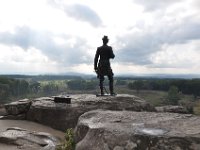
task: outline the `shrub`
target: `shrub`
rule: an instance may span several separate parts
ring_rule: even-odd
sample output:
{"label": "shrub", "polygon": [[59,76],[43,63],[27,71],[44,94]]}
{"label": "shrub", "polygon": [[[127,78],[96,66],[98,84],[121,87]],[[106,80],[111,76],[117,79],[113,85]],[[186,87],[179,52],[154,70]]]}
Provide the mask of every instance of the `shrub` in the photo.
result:
{"label": "shrub", "polygon": [[168,92],[168,97],[167,97],[169,101],[170,105],[171,104],[177,105],[179,100],[180,100],[180,94],[178,88],[175,86],[171,86]]}
{"label": "shrub", "polygon": [[65,134],[65,139],[64,143],[59,146],[58,147],[56,150],[75,150],[75,146],[74,133],[72,128],[69,129],[68,128]]}

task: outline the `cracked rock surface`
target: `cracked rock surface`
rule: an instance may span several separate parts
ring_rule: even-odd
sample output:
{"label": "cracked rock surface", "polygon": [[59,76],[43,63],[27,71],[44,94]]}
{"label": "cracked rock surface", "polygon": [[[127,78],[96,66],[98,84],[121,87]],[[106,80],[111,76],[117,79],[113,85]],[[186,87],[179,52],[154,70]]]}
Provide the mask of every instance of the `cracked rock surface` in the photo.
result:
{"label": "cracked rock surface", "polygon": [[122,111],[122,110],[141,111],[155,111],[155,108],[145,101],[135,96],[126,94],[120,94],[114,97],[112,96],[96,97],[96,95],[88,94],[78,94],[74,95],[70,95],[71,99],[71,104],[61,103],[55,103],[53,97],[44,97],[32,100],[32,103],[28,112],[27,113],[27,120],[30,120],[36,122],[53,127],[54,128],[59,130],[66,131],[67,128],[75,128],[76,125],[79,117],[80,116],[86,112],[97,109],[113,110],[117,110]]}
{"label": "cracked rock surface", "polygon": [[11,127],[13,128],[8,128],[6,131],[0,132],[0,142],[1,148],[5,149],[16,150],[39,150],[37,149],[44,150],[55,150],[56,146],[60,143],[59,140],[50,134],[43,132],[37,132],[29,131],[21,128],[15,127]]}
{"label": "cracked rock surface", "polygon": [[200,117],[188,114],[168,113],[144,112],[122,111],[99,110],[95,110],[86,113],[82,115],[79,119],[75,132],[77,147],[76,145],[76,150],[140,150],[200,150]]}

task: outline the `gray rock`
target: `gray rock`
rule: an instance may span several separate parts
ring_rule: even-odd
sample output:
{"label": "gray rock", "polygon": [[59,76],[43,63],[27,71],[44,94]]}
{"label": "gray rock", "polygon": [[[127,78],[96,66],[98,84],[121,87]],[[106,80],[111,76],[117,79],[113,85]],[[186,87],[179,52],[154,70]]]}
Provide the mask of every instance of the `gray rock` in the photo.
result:
{"label": "gray rock", "polygon": [[27,114],[27,119],[33,121],[50,126],[56,129],[63,130],[61,131],[66,131],[67,128],[73,128],[76,126],[79,116],[88,111],[97,109],[118,110],[144,111],[155,111],[155,108],[148,103],[141,99],[137,97],[130,95],[118,95],[114,97],[113,96],[99,97],[94,96],[96,95],[88,94],[80,94],[78,95],[70,95],[71,99],[71,104],[60,103],[56,103],[55,104],[53,96],[52,98],[46,97],[33,100],[32,99],[32,104]]}
{"label": "gray rock", "polygon": [[106,144],[107,149],[112,150],[177,150],[200,150],[200,117],[187,114],[167,113],[145,112],[119,111],[99,110],[95,110],[86,113],[82,115],[79,119],[77,126],[75,130],[76,144],[76,150],[103,150]]}
{"label": "gray rock", "polygon": [[157,112],[167,112],[178,113],[189,114],[190,113],[185,107],[181,106],[180,106],[166,105],[168,106],[164,106],[156,107]]}
{"label": "gray rock", "polygon": [[26,113],[29,109],[31,104],[31,100],[27,99],[23,99],[21,100],[7,104],[4,105],[7,113],[9,115],[18,115],[24,113]]}
{"label": "gray rock", "polygon": [[46,150],[55,150],[56,146],[60,143],[58,139],[47,133],[39,132],[34,132],[19,128],[15,127],[16,128],[9,128],[5,131],[0,133],[0,143],[3,144],[10,146],[14,145],[15,147],[16,145],[16,149],[29,150],[39,150],[37,149]]}
{"label": "gray rock", "polygon": [[2,116],[6,115],[6,112],[5,107],[0,105],[0,116]]}
{"label": "gray rock", "polygon": [[25,120],[26,119],[26,115],[24,112],[23,114],[13,115],[6,115],[8,114],[1,116],[0,115],[0,120]]}

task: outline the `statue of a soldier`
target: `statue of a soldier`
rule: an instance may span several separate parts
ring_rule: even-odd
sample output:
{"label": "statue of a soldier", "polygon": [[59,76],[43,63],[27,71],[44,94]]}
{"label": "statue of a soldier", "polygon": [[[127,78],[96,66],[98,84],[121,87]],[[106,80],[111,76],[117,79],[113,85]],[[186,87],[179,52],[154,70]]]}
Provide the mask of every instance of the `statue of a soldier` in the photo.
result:
{"label": "statue of a soldier", "polygon": [[97,48],[96,54],[94,60],[94,67],[96,74],[97,72],[97,77],[99,78],[100,82],[99,87],[100,85],[101,95],[104,95],[104,88],[103,84],[104,80],[104,76],[107,76],[109,80],[109,85],[110,95],[117,95],[114,93],[113,84],[113,75],[114,75],[111,68],[109,59],[114,59],[115,56],[113,52],[112,47],[107,45],[107,44],[109,40],[107,36],[105,36],[101,39],[103,40],[103,45]]}

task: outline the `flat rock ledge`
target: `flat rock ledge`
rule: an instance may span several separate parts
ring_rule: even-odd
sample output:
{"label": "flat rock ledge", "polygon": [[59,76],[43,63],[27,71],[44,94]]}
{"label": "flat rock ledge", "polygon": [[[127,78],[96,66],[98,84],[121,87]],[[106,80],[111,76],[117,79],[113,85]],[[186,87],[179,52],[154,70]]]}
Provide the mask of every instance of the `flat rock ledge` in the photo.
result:
{"label": "flat rock ledge", "polygon": [[79,119],[77,126],[75,130],[76,144],[76,150],[200,150],[200,117],[188,114],[168,113],[143,112],[121,111],[98,110],[93,110],[82,115]]}
{"label": "flat rock ledge", "polygon": [[193,112],[189,111],[190,110],[185,107],[181,106],[178,106],[168,105],[166,106],[155,107],[155,108],[157,111],[158,112],[166,112],[177,113],[186,114],[190,114]]}
{"label": "flat rock ledge", "polygon": [[32,103],[28,112],[26,116],[27,120],[30,120],[36,122],[53,127],[54,128],[59,130],[66,131],[67,128],[75,128],[77,124],[78,120],[79,117],[86,112],[97,109],[116,110],[123,111],[121,110],[142,111],[155,111],[155,108],[148,103],[141,99],[135,96],[131,95],[118,95],[114,97],[113,96],[97,97],[95,96],[97,95],[87,94],[80,94],[78,95],[70,95],[71,99],[71,104],[61,103],[55,103],[53,97],[45,97],[32,100]]}
{"label": "flat rock ledge", "polygon": [[9,128],[5,131],[4,132],[0,132],[0,146],[2,146],[3,145],[2,149],[7,148],[7,149],[24,150],[55,150],[56,148],[60,143],[58,139],[51,135],[47,133],[41,132],[35,132],[26,130],[21,128],[13,127],[14,128]]}
{"label": "flat rock ledge", "polygon": [[22,99],[15,102],[12,102],[8,104],[5,104],[4,106],[6,110],[9,115],[16,115],[20,114],[25,113],[29,110],[31,104],[31,100],[27,99]]}

